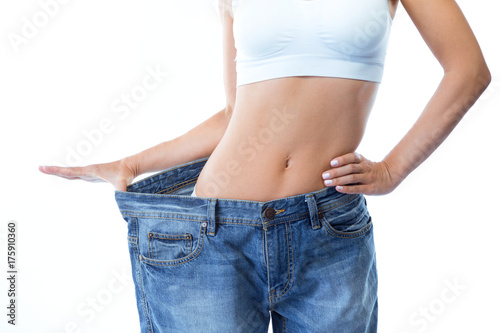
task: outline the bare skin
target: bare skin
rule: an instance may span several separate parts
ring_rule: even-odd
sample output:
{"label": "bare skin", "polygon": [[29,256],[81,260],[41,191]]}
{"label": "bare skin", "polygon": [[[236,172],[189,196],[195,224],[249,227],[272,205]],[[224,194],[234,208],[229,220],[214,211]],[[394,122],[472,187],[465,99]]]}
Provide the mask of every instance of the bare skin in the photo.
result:
{"label": "bare skin", "polygon": [[[226,95],[226,108],[182,136],[158,145],[138,154],[113,162],[82,167],[40,167],[40,171],[70,179],[82,179],[90,181],[109,181],[121,192],[141,173],[158,171],[200,158],[210,156],[197,182],[196,191],[198,196],[264,201],[318,190],[327,186],[335,186],[339,192],[378,195],[390,193],[441,144],[489,84],[491,76],[476,40],[461,11],[453,0],[400,0],[406,10],[444,70],[443,78],[435,93],[412,128],[381,162],[373,162],[357,152],[378,88],[378,83],[357,80],[323,77],[288,77],[262,81],[236,87],[236,73],[233,61],[236,52],[232,32],[232,19],[224,5],[220,5],[223,30],[224,79]],[[398,1],[388,0],[391,16],[395,15]],[[336,165],[329,164],[335,159]]]}
{"label": "bare skin", "polygon": [[197,196],[241,199],[263,201],[315,191],[325,187],[323,180],[319,175],[329,167],[332,156],[338,156],[355,151],[362,138],[368,116],[379,84],[371,82],[323,77],[288,77],[263,81],[240,86],[237,91],[235,108],[227,130],[202,171],[196,186]]}

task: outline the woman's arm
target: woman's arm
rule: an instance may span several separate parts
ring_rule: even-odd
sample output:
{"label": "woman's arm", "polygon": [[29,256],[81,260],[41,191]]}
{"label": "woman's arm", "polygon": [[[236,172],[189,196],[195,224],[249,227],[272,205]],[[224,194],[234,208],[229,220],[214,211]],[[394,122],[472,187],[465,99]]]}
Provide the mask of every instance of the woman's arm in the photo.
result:
{"label": "woman's arm", "polygon": [[454,0],[400,0],[427,44],[443,68],[444,76],[435,93],[414,125],[382,162],[374,163],[355,153],[346,154],[335,159],[339,162],[330,172],[334,181],[329,186],[340,185],[339,191],[349,193],[382,194],[389,193],[397,186],[439,146],[451,132],[488,86],[491,80],[491,76],[478,43],[462,12]]}
{"label": "woman's arm", "polygon": [[48,166],[38,167],[41,172],[69,179],[80,179],[93,182],[106,181],[112,183],[117,190],[125,191],[127,186],[138,176],[144,173],[159,171],[194,160],[210,156],[224,134],[230,121],[235,102],[236,88],[236,72],[234,60],[236,53],[232,31],[232,18],[228,7],[219,6],[221,22],[223,27],[223,78],[226,94],[226,107],[186,133],[174,139],[159,144],[139,153],[114,162],[90,165],[83,167],[66,167]]}

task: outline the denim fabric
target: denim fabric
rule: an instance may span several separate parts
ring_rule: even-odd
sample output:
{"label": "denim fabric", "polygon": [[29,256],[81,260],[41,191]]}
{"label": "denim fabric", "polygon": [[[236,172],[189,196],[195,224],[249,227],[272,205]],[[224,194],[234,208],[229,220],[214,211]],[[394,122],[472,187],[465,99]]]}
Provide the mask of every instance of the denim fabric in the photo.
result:
{"label": "denim fabric", "polygon": [[130,185],[126,192],[116,191],[115,198],[121,213],[128,225],[128,242],[141,328],[141,332],[266,333],[271,319],[274,332],[314,333],[372,333],[377,331],[377,273],[372,221],[363,194],[342,194],[330,186],[313,192],[263,202],[190,196],[199,175],[208,159],[204,158],[177,166]]}

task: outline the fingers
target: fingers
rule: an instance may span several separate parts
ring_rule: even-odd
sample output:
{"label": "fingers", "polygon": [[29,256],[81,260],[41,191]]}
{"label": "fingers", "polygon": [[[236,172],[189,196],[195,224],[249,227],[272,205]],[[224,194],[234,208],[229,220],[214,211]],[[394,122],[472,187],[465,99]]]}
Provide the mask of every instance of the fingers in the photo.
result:
{"label": "fingers", "polygon": [[337,186],[336,189],[339,192],[350,194],[371,194],[371,192],[370,188],[366,185],[351,185],[347,186],[343,185],[345,186]]}
{"label": "fingers", "polygon": [[364,172],[363,167],[360,163],[361,163],[363,159],[361,155],[357,153],[351,153],[338,157],[331,161],[331,166],[332,164],[334,169],[331,169],[323,172],[322,177],[326,180],[342,176],[353,173],[360,173]]}
{"label": "fingers", "polygon": [[[363,183],[365,179],[364,174],[365,170],[362,164],[363,158],[359,153],[353,152],[337,157],[330,162],[330,164],[333,168],[322,173],[322,176],[325,186],[336,186],[336,189],[343,192],[360,190],[359,188],[355,189],[351,186],[360,186],[355,184]],[[345,186],[349,184],[349,187]]]}
{"label": "fingers", "polygon": [[87,176],[87,174],[82,167],[68,167],[46,166],[39,166],[39,171],[40,171],[45,174],[58,176],[63,178],[70,179],[81,179],[86,176]]}
{"label": "fingers", "polygon": [[352,163],[360,163],[363,159],[362,155],[356,152],[352,152],[354,153],[349,153],[336,158],[331,161],[330,164],[333,167],[338,167]]}
{"label": "fingers", "polygon": [[335,189],[339,192],[351,194],[370,194],[377,195],[390,193],[397,185],[392,178],[385,162],[373,162],[365,158],[361,155],[357,153],[349,153],[335,158],[336,163],[333,163],[332,169],[323,172],[322,176],[325,186],[335,186]]}
{"label": "fingers", "polygon": [[340,186],[350,184],[364,183],[365,181],[366,175],[363,173],[346,173],[348,174],[334,176],[328,179],[324,179],[324,184],[327,186]]}

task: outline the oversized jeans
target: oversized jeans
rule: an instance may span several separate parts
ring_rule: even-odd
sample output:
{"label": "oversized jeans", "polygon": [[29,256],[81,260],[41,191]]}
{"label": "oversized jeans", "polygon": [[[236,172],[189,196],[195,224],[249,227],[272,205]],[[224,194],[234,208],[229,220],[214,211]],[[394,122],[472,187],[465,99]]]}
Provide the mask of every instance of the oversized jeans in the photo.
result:
{"label": "oversized jeans", "polygon": [[308,193],[286,197],[265,202],[190,196],[200,173],[207,160],[206,158],[173,167],[129,186],[126,192],[116,191],[115,197],[121,213],[128,225],[128,240],[141,332],[267,333],[271,316],[273,332],[310,333],[372,333],[377,331],[377,273],[372,221],[363,194],[343,194],[330,187]]}

